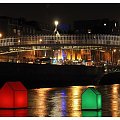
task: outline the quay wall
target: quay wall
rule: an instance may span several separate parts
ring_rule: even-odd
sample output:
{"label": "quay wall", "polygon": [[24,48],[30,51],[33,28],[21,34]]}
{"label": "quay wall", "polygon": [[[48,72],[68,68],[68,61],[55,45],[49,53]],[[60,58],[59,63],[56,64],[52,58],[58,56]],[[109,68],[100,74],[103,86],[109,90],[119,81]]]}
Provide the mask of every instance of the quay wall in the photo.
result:
{"label": "quay wall", "polygon": [[52,87],[50,86],[56,87],[60,87],[74,85],[92,85],[97,83],[97,81],[103,72],[103,69],[99,67],[90,66],[74,65],[48,65],[32,64],[14,63],[2,63],[1,61],[0,66],[0,86],[1,86],[7,81],[21,81],[26,87],[30,88],[47,87]]}

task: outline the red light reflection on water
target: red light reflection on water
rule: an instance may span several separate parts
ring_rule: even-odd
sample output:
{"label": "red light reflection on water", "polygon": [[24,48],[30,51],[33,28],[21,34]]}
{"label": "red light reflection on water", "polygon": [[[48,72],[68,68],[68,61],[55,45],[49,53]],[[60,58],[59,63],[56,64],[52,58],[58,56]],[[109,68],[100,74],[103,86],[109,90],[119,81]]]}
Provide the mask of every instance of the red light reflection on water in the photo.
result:
{"label": "red light reflection on water", "polygon": [[28,110],[26,109],[18,109],[16,110],[0,110],[0,117],[27,117],[28,115]]}

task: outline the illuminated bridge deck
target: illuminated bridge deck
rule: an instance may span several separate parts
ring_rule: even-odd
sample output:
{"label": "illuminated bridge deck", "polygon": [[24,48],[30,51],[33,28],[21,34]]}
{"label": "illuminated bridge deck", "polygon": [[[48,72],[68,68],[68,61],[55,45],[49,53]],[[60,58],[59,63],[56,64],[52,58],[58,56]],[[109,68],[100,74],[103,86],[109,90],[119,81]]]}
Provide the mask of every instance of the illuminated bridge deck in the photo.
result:
{"label": "illuminated bridge deck", "polygon": [[112,48],[118,48],[119,50],[120,44],[120,36],[111,35],[107,35],[89,34],[84,34],[80,35],[62,35],[58,36],[52,35],[46,35],[28,36],[16,37],[4,38],[0,39],[0,53],[4,53],[5,52],[5,48],[7,48],[8,52],[15,52],[29,50],[47,50],[60,49],[58,48],[65,49],[86,49],[86,47],[90,49],[97,48],[105,47]]}
{"label": "illuminated bridge deck", "polygon": [[91,45],[96,46],[120,46],[120,36],[106,35],[62,35],[58,37],[50,35],[47,36],[41,35],[37,36],[28,36],[13,38],[6,38],[0,39],[0,47],[7,46],[35,46],[33,45],[38,46],[46,46],[57,45],[64,46],[64,45],[68,46],[72,45],[75,46],[73,45],[79,46],[83,45],[87,46]]}

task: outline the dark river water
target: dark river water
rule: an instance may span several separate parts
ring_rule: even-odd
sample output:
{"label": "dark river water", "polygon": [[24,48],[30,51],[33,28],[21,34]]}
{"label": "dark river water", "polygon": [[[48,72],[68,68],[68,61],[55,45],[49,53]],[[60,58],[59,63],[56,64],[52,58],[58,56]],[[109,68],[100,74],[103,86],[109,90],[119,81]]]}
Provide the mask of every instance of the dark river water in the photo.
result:
{"label": "dark river water", "polygon": [[99,116],[103,117],[101,116],[111,117],[109,116],[116,117],[120,117],[120,84],[112,84],[114,85],[95,86],[94,87],[101,93],[102,97],[102,110],[100,111],[81,111],[81,95],[83,92],[88,86],[72,86],[61,88],[46,88],[32,89],[28,90],[28,109],[7,110],[0,110],[0,116],[21,116],[46,117],[66,117],[64,116],[73,117],[80,117],[84,115],[84,116],[88,117],[92,116],[93,117]]}

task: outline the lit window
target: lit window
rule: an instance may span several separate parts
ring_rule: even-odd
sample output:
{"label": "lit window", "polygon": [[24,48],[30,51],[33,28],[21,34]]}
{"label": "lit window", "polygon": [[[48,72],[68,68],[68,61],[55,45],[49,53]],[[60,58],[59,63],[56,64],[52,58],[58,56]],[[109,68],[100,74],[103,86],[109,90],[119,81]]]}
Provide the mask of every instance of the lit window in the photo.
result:
{"label": "lit window", "polygon": [[20,30],[16,31],[19,33],[20,33]]}
{"label": "lit window", "polygon": [[18,35],[20,36],[20,30],[17,30]]}
{"label": "lit window", "polygon": [[91,33],[91,29],[88,29],[88,33],[90,34]]}
{"label": "lit window", "polygon": [[117,26],[116,22],[115,24],[115,28]]}
{"label": "lit window", "polygon": [[97,36],[92,37],[95,39],[96,37]]}
{"label": "lit window", "polygon": [[16,33],[16,29],[13,29],[13,32]]}
{"label": "lit window", "polygon": [[104,23],[104,27],[105,26],[108,24]]}

